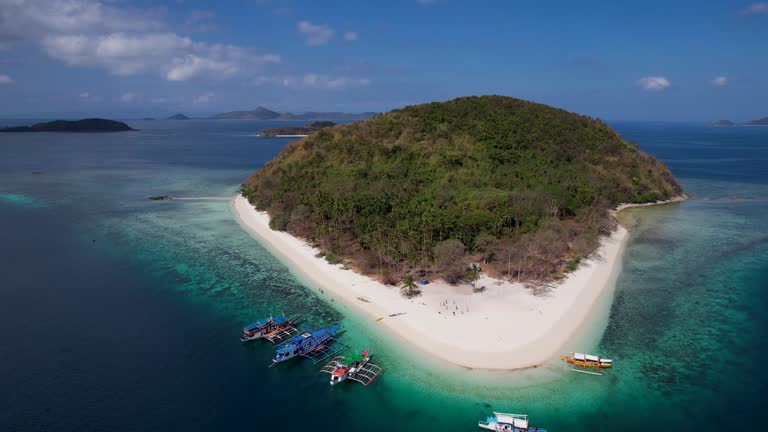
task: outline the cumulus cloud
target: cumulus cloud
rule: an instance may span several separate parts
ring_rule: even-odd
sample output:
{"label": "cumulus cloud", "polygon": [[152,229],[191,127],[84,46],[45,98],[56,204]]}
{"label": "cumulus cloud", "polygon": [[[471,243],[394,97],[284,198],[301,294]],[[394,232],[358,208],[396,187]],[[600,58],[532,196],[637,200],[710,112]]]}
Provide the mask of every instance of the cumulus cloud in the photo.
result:
{"label": "cumulus cloud", "polygon": [[747,7],[741,10],[740,13],[742,15],[768,14],[768,2],[757,2],[759,3],[754,3]]}
{"label": "cumulus cloud", "polygon": [[0,44],[9,45],[26,41],[34,41],[51,34],[76,34],[123,31],[151,31],[162,27],[158,10],[141,11],[126,9],[119,9],[96,0],[0,0]]}
{"label": "cumulus cloud", "polygon": [[67,35],[47,37],[42,40],[43,48],[50,56],[72,65],[93,65],[100,66],[117,75],[132,75],[146,71],[158,73],[170,81],[182,81],[202,75],[207,75],[222,78],[230,77],[245,67],[255,67],[269,63],[280,63],[280,57],[276,55],[258,55],[248,50],[234,46],[193,42],[190,38],[178,36],[174,33],[154,33],[139,35],[132,35],[120,33],[99,36]]}
{"label": "cumulus cloud", "polygon": [[354,41],[358,40],[358,34],[357,32],[353,32],[349,31],[351,32],[345,32],[343,36],[345,40],[350,41]]}
{"label": "cumulus cloud", "polygon": [[130,93],[124,93],[120,98],[121,101],[125,103],[130,103],[134,102],[137,98],[136,94]]}
{"label": "cumulus cloud", "polygon": [[[51,57],[72,65],[85,65],[102,67],[115,75],[132,75],[143,72],[153,73],[172,81],[181,81],[200,76],[228,78],[242,71],[257,70],[267,64],[280,63],[280,56],[273,54],[259,54],[249,49],[231,45],[213,44],[198,42],[171,32],[157,31],[164,25],[156,18],[157,12],[118,8],[105,1],[87,0],[0,0],[0,45],[7,45],[11,42],[26,42],[39,43],[44,52]],[[213,15],[206,11],[192,11],[189,22],[196,23],[209,19]]]}
{"label": "cumulus cloud", "polygon": [[671,85],[670,81],[666,77],[652,76],[647,76],[649,77],[644,77],[637,81],[637,84],[646,90],[659,91],[669,88]]}
{"label": "cumulus cloud", "polygon": [[13,79],[7,75],[3,74],[0,74],[0,84],[10,84],[14,83]]}
{"label": "cumulus cloud", "polygon": [[724,87],[728,85],[728,78],[725,76],[718,76],[709,81],[710,84],[717,87]]}
{"label": "cumulus cloud", "polygon": [[335,36],[335,30],[326,25],[322,25],[314,24],[309,21],[300,21],[297,25],[297,30],[305,35],[305,44],[311,46],[317,46],[326,44]]}

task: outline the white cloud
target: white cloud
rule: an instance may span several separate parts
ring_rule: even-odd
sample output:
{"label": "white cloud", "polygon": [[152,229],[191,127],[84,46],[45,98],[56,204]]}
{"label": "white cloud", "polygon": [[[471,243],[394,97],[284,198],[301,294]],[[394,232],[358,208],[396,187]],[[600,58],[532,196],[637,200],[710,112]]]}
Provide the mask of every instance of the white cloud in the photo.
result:
{"label": "white cloud", "polygon": [[744,9],[741,10],[740,13],[742,15],[768,14],[768,2],[757,2],[759,3],[754,3]]}
{"label": "white cloud", "polygon": [[296,90],[341,90],[353,88],[360,88],[370,86],[371,80],[364,78],[354,78],[342,76],[337,77],[320,74],[311,73],[301,76],[285,76],[281,77],[275,76],[257,76],[250,80],[250,85],[257,86],[280,86]]}
{"label": "white cloud", "polygon": [[728,78],[725,76],[719,76],[709,81],[710,84],[717,87],[724,87],[728,85]]}
{"label": "white cloud", "polygon": [[121,101],[125,103],[130,103],[134,102],[137,98],[136,94],[130,93],[124,93],[120,98]]}
{"label": "white cloud", "polygon": [[644,77],[637,81],[636,83],[646,90],[659,91],[663,90],[670,87],[671,85],[670,81],[665,77],[651,76],[647,76],[649,77]]}
{"label": "white cloud", "polygon": [[[280,56],[273,54],[259,54],[249,49],[231,45],[213,44],[198,42],[171,32],[157,31],[165,25],[158,19],[162,13],[155,10],[137,10],[115,6],[118,2],[103,0],[0,0],[0,46],[9,47],[22,42],[38,43],[49,56],[71,65],[85,65],[102,67],[115,75],[132,75],[144,72],[153,73],[173,82],[206,75],[219,78],[230,77],[242,71],[258,71],[263,65],[280,62]],[[196,24],[211,18],[213,14],[206,11],[192,11],[189,17],[190,23]]]}
{"label": "white cloud", "polygon": [[14,82],[14,80],[9,77],[10,76],[4,74],[0,74],[0,84],[13,84]]}
{"label": "white cloud", "polygon": [[297,30],[305,35],[305,44],[311,46],[317,46],[326,44],[335,36],[335,30],[326,25],[320,25],[314,24],[309,21],[300,21],[297,25]]}
{"label": "white cloud", "polygon": [[371,84],[369,79],[360,79],[345,77],[332,77],[327,75],[313,74],[308,74],[301,77],[287,77],[282,79],[282,85],[289,88],[296,89],[319,89],[338,90],[352,88],[366,87]]}
{"label": "white cloud", "polygon": [[343,38],[348,41],[354,41],[358,40],[358,33],[356,32],[350,32],[352,31],[344,33]]}
{"label": "white cloud", "polygon": [[80,94],[79,97],[84,99],[88,99],[90,96],[89,92],[84,92]]}
{"label": "white cloud", "polygon": [[229,45],[195,43],[190,38],[178,36],[174,33],[154,33],[139,35],[128,35],[121,32],[102,36],[68,35],[48,37],[42,41],[45,51],[52,57],[73,65],[93,65],[100,66],[117,75],[132,75],[146,71],[158,73],[170,81],[182,81],[202,75],[207,75],[219,78],[227,78],[237,73],[243,68],[254,68],[269,63],[279,63],[281,59],[276,55],[257,55],[249,50]]}
{"label": "white cloud", "polygon": [[215,95],[215,93],[211,92],[207,92],[195,98],[193,101],[194,104],[207,104]]}
{"label": "white cloud", "polygon": [[99,32],[132,31],[144,31],[155,30],[163,26],[158,19],[159,14],[158,10],[139,11],[130,9],[119,9],[96,0],[0,0],[0,43],[12,44],[30,40],[34,41],[52,34],[81,34]]}

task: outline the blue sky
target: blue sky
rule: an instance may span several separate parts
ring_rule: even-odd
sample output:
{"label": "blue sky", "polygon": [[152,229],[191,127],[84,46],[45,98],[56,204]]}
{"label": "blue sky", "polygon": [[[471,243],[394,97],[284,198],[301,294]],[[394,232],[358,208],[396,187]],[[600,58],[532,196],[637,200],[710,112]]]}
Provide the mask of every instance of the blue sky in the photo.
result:
{"label": "blue sky", "polygon": [[354,112],[387,110],[405,105],[476,94],[502,94],[536,101],[607,119],[668,120],[751,119],[768,115],[768,2],[734,1],[658,1],[630,2],[402,0],[372,1],[229,0],[225,1],[0,0],[0,117],[106,115],[122,117],[158,116],[178,112],[201,115],[262,105],[280,111],[328,110]]}

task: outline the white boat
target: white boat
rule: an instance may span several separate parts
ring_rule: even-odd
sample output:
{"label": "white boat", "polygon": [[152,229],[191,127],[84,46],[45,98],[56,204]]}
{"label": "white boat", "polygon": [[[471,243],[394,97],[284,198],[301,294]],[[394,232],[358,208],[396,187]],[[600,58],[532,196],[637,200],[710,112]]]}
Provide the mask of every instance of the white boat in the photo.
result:
{"label": "white boat", "polygon": [[546,432],[546,429],[537,428],[529,426],[528,417],[527,415],[519,414],[511,414],[494,412],[494,416],[486,418],[486,421],[479,421],[478,426],[483,429],[499,432],[505,431],[518,432]]}

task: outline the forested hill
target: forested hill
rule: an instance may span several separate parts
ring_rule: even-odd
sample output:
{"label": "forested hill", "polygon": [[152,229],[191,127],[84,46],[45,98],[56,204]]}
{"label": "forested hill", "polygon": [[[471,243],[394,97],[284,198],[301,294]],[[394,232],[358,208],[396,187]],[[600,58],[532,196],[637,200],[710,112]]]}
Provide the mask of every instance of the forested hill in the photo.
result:
{"label": "forested hill", "polygon": [[330,253],[331,260],[348,259],[363,272],[380,275],[385,282],[396,282],[407,273],[434,272],[452,282],[465,276],[466,263],[484,261],[483,272],[526,280],[546,280],[574,267],[597,248],[599,236],[610,232],[614,224],[608,210],[620,203],[644,203],[680,195],[681,187],[663,164],[626,142],[602,121],[540,104],[507,97],[483,96],[406,107],[351,124],[325,128],[288,146],[275,158],[252,175],[243,185],[242,192],[258,209],[269,211],[273,228],[306,238]]}

